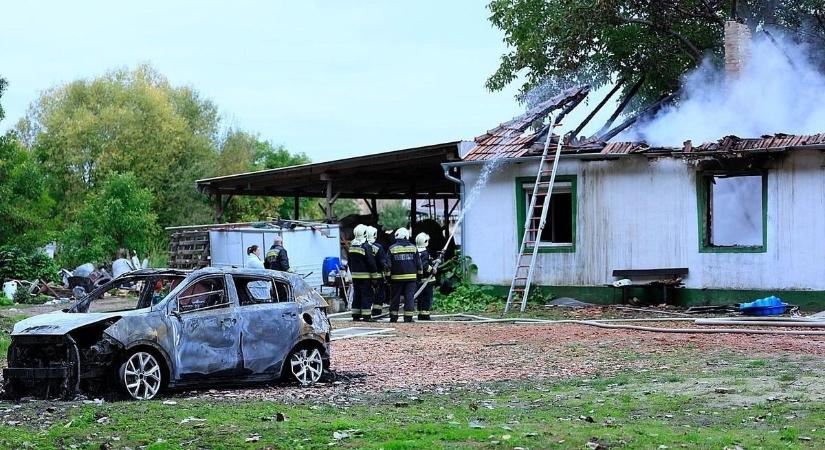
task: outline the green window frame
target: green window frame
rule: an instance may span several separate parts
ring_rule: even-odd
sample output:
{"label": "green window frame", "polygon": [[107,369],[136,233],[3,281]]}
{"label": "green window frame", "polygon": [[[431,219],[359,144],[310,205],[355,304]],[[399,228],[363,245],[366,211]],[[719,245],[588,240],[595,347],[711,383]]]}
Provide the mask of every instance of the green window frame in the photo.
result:
{"label": "green window frame", "polygon": [[[768,181],[768,175],[766,171],[705,171],[697,173],[697,206],[699,233],[699,253],[767,253],[767,237]],[[710,228],[712,218],[710,212],[711,191],[710,184],[714,178],[720,176],[732,177],[741,176],[760,176],[762,193],[762,241],[761,245],[748,246],[740,245],[720,246],[711,244],[711,235]]]}
{"label": "green window frame", "polygon": [[[570,183],[571,195],[572,242],[568,245],[541,245],[537,248],[538,253],[574,253],[576,248],[577,224],[577,207],[578,203],[577,188],[577,175],[557,175],[554,182]],[[525,189],[531,189],[535,183],[536,177],[516,177],[515,184],[516,218],[516,228],[518,231],[518,240],[517,245],[521,245],[525,231],[524,227],[527,207],[525,196]],[[542,181],[549,181],[549,177],[542,177]],[[529,184],[530,188],[525,188],[524,184]],[[530,249],[533,247],[529,246],[526,248]]]}

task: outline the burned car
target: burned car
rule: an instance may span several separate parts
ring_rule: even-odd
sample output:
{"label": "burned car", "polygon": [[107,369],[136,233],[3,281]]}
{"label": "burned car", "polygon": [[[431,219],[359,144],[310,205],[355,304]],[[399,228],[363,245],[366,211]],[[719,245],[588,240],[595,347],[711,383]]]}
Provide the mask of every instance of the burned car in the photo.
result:
{"label": "burned car", "polygon": [[[78,394],[94,396],[120,391],[135,399],[151,399],[167,388],[195,387],[204,384],[258,382],[290,377],[302,384],[311,384],[321,379],[329,369],[330,324],[326,314],[327,302],[298,275],[268,270],[246,269],[222,269],[209,267],[192,272],[148,269],[131,272],[100,286],[66,310],[31,317],[15,324],[8,353],[8,367],[3,372],[6,397],[28,396],[73,398]],[[130,301],[103,294],[129,286],[138,296]]]}

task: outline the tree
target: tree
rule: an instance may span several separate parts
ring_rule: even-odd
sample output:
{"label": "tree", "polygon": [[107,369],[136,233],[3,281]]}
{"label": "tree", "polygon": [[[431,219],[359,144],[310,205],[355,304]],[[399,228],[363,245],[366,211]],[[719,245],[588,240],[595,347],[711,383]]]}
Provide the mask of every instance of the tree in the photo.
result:
{"label": "tree", "polygon": [[19,144],[13,133],[0,136],[0,246],[13,245],[24,248],[29,248],[46,243],[50,235],[51,224],[49,219],[52,213],[53,202],[48,193],[40,167],[29,151]]}
{"label": "tree", "polygon": [[92,191],[113,173],[131,171],[141,185],[154,193],[153,206],[163,226],[210,221],[210,209],[205,198],[194,190],[194,180],[213,175],[217,156],[216,141],[218,122],[217,107],[190,88],[173,87],[165,78],[148,65],[142,65],[133,70],[116,70],[91,80],[79,80],[48,90],[32,104],[27,115],[17,126],[25,144],[34,151],[48,177],[52,194],[59,204],[58,211],[64,211],[63,222],[70,222],[77,209],[83,204],[87,191]]}
{"label": "tree", "polygon": [[723,22],[732,16],[732,4],[744,21],[753,27],[766,24],[797,32],[797,39],[808,41],[820,49],[825,48],[825,17],[821,0],[794,0],[782,2],[741,1],[736,9],[737,1],[705,0],[675,0],[667,2],[644,0],[618,0],[602,1],[580,0],[492,0],[488,7],[491,12],[490,21],[505,33],[504,42],[512,49],[502,56],[499,68],[487,81],[488,90],[498,91],[517,79],[520,73],[526,72],[526,79],[521,88],[521,97],[524,101],[528,92],[535,87],[546,84],[550,93],[572,84],[587,83],[599,87],[618,79],[628,80],[622,88],[627,92],[636,81],[644,77],[637,105],[678,90],[681,76],[699,64],[705,55],[720,57],[723,52]]}
{"label": "tree", "polygon": [[[240,130],[229,129],[222,140],[218,158],[218,175],[227,175],[260,170],[280,168],[309,163],[310,159],[303,153],[291,153],[282,145],[275,145],[268,141],[261,139],[258,135]],[[270,217],[294,218],[294,198],[266,197],[235,197],[224,210],[224,221],[232,222],[265,220]],[[301,218],[315,218],[317,215],[315,203],[312,199],[301,199],[300,204]]]}
{"label": "tree", "polygon": [[[1,98],[6,88],[7,84],[7,80],[2,77],[0,77],[0,98]],[[2,107],[2,104],[0,104],[0,119],[1,121],[4,117],[4,111]]]}
{"label": "tree", "polygon": [[145,255],[149,248],[152,238],[158,234],[157,215],[152,212],[153,193],[148,189],[142,188],[136,176],[130,173],[115,174],[102,181],[97,191],[88,195],[74,222],[64,232],[61,239],[60,258],[64,265],[72,267],[88,262],[101,263],[111,261],[119,249],[124,248]]}
{"label": "tree", "polygon": [[[228,175],[259,170],[263,168],[258,160],[261,149],[271,145],[267,142],[262,141],[254,134],[239,130],[229,129],[221,142],[219,151],[217,175]],[[257,197],[237,196],[230,201],[223,212],[223,220],[227,222],[242,222],[259,221],[280,215],[280,208],[284,202],[282,198],[272,197]]]}
{"label": "tree", "polygon": [[379,213],[379,223],[384,229],[388,230],[407,226],[410,218],[410,212],[408,208],[404,206],[400,200],[386,203]]}
{"label": "tree", "polygon": [[[30,153],[19,142],[14,133],[10,132],[0,137],[0,247],[10,245],[29,250],[38,245],[44,244],[49,239],[49,218],[51,213],[52,201],[48,194],[41,169]],[[0,98],[7,85],[6,80],[0,76]],[[0,103],[0,121],[4,116],[4,112]]]}

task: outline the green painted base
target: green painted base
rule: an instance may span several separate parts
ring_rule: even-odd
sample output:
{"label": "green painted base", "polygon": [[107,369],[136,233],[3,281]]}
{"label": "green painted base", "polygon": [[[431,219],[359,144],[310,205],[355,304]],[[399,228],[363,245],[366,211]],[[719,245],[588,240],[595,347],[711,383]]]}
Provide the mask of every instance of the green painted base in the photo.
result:
{"label": "green painted base", "polygon": [[[825,310],[825,291],[781,290],[772,291],[750,290],[702,289],[683,289],[671,289],[669,303],[682,306],[725,305],[748,302],[773,295],[777,296],[785,302],[797,306],[806,311],[816,311]],[[610,287],[600,286],[537,286],[530,288],[534,291],[538,290],[544,298],[570,297],[586,302],[598,304],[619,304],[621,300],[621,291]],[[659,289],[639,289],[632,289],[630,295],[646,301],[654,302],[661,299],[661,293]],[[493,294],[506,297],[510,286],[496,286],[490,286]]]}

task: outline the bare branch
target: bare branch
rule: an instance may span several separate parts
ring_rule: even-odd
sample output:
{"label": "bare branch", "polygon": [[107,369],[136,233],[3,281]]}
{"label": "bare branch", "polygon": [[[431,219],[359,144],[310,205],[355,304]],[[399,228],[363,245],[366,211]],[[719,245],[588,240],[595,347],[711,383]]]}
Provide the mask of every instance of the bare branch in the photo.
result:
{"label": "bare branch", "polygon": [[624,24],[639,24],[647,26],[655,31],[660,31],[670,35],[678,39],[686,49],[693,60],[697,62],[701,59],[702,53],[692,42],[682,35],[671,29],[654,23],[648,20],[631,18],[619,18]]}

